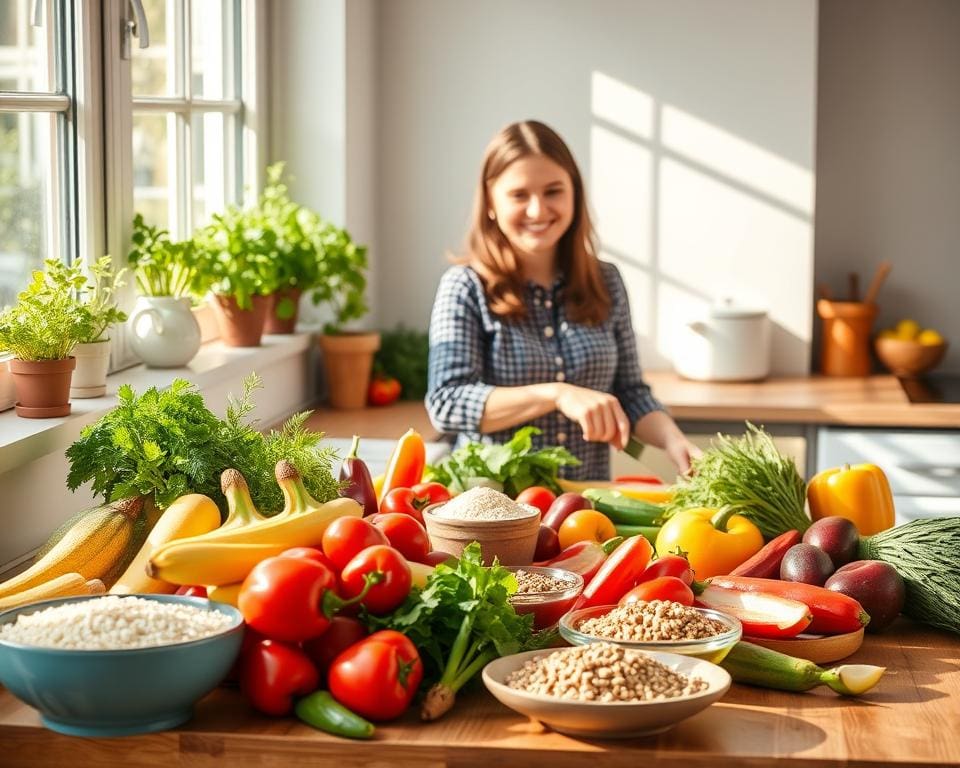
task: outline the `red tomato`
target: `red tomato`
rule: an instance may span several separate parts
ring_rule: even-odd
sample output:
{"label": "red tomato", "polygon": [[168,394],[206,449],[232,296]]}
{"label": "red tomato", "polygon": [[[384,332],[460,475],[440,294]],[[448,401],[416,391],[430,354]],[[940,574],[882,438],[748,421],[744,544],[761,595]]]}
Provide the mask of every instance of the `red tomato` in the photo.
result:
{"label": "red tomato", "polygon": [[371,380],[368,390],[368,400],[371,405],[378,406],[382,406],[391,404],[397,400],[401,393],[401,386],[399,381],[395,377],[387,376],[382,375],[375,375]]}
{"label": "red tomato", "polygon": [[323,533],[322,540],[323,551],[333,565],[336,571],[340,572],[353,557],[367,547],[377,545],[386,545],[391,543],[381,530],[366,519],[351,517],[341,517],[332,521]]}
{"label": "red tomato", "polygon": [[414,491],[418,504],[425,506],[432,504],[444,502],[451,499],[451,494],[445,485],[438,482],[424,482],[412,486],[411,490]]}
{"label": "red tomato", "polygon": [[281,716],[290,713],[293,708],[293,697],[306,695],[316,689],[319,683],[319,675],[311,660],[301,649],[295,646],[267,639],[245,646],[240,663],[240,683],[242,692],[255,708],[267,714]]}
{"label": "red tomato", "polygon": [[319,547],[295,547],[283,551],[280,556],[284,557],[303,558],[312,560],[332,569],[334,568],[332,563]]}
{"label": "red tomato", "polygon": [[678,578],[688,585],[692,584],[694,580],[694,573],[687,558],[678,555],[666,554],[649,563],[643,572],[638,582],[647,581],[658,577],[673,576]]}
{"label": "red tomato", "polygon": [[400,716],[407,709],[422,679],[423,669],[417,649],[407,637],[393,630],[385,630],[375,633],[346,649],[331,664],[328,676],[329,691],[337,701],[361,716],[376,721],[390,720]]}
{"label": "red tomato", "polygon": [[400,605],[409,593],[412,582],[411,570],[404,556],[396,549],[389,546],[377,545],[365,549],[355,556],[345,567],[341,573],[341,594],[348,599],[360,596],[369,580],[374,584],[360,601],[371,613],[384,615]]}
{"label": "red tomato", "polygon": [[422,506],[417,506],[416,501],[416,495],[411,488],[397,488],[392,490],[384,496],[381,502],[379,511],[384,514],[389,513],[407,514],[412,517],[422,525],[424,521],[421,512]]}
{"label": "red tomato", "polygon": [[175,595],[197,597],[205,598],[208,596],[206,586],[194,585],[191,586],[185,585],[180,587],[175,591]]}
{"label": "red tomato", "polygon": [[456,557],[447,552],[436,550],[432,550],[422,562],[434,566],[452,561],[457,561]]}
{"label": "red tomato", "polygon": [[618,603],[621,606],[637,602],[658,600],[675,602],[687,606],[692,606],[694,602],[694,596],[690,587],[679,578],[672,576],[662,576],[641,583],[625,594]]}
{"label": "red tomato", "polygon": [[369,518],[370,522],[385,535],[386,543],[400,551],[406,559],[416,562],[426,562],[426,558],[429,552],[429,541],[425,528],[410,515],[394,513],[382,513]]}
{"label": "red tomato", "polygon": [[520,492],[516,498],[516,502],[529,505],[538,508],[541,513],[541,517],[546,514],[556,497],[556,496],[550,489],[540,486],[531,486]]}
{"label": "red tomato", "polygon": [[323,635],[303,642],[302,649],[310,657],[321,673],[325,673],[335,658],[346,649],[366,637],[368,633],[365,627],[358,619],[345,616],[336,616],[331,619],[329,628]]}

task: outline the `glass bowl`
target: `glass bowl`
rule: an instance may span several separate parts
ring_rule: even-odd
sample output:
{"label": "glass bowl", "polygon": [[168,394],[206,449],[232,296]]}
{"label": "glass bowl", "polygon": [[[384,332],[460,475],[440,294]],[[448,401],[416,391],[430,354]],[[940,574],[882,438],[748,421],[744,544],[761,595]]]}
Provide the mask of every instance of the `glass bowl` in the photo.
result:
{"label": "glass bowl", "polygon": [[515,566],[506,568],[512,572],[523,571],[564,582],[567,586],[565,588],[541,592],[516,593],[510,596],[509,601],[519,615],[532,613],[534,617],[534,630],[553,628],[563,615],[568,612],[583,590],[584,582],[581,575],[564,569],[540,566]]}
{"label": "glass bowl", "polygon": [[702,659],[717,664],[721,662],[742,636],[742,625],[736,618],[712,609],[693,608],[705,617],[716,620],[724,624],[728,629],[720,634],[696,640],[633,641],[603,637],[581,632],[578,628],[583,621],[605,615],[618,606],[606,605],[582,609],[565,614],[559,621],[559,632],[566,641],[573,645],[582,645],[593,642],[604,641],[626,648],[645,651],[673,653]]}

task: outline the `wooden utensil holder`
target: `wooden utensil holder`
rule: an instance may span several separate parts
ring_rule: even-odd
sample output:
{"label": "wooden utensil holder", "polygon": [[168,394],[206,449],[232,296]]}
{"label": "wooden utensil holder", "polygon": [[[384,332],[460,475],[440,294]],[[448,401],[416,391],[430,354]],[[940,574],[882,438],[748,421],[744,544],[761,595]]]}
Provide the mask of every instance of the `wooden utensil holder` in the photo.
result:
{"label": "wooden utensil holder", "polygon": [[878,311],[877,305],[872,303],[833,301],[822,299],[817,302],[817,311],[823,323],[821,368],[825,376],[867,376],[871,371],[870,340],[874,321]]}

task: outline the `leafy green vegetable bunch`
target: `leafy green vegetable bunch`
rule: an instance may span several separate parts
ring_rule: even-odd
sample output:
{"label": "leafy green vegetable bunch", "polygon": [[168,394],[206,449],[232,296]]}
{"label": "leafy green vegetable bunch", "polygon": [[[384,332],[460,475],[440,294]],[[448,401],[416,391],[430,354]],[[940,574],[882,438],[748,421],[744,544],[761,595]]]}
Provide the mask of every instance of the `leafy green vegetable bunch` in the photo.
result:
{"label": "leafy green vegetable bunch", "polygon": [[368,263],[366,246],[355,244],[347,230],[324,221],[323,226],[310,237],[317,252],[319,275],[311,296],[314,305],[328,304],[333,319],[324,325],[324,332],[329,334],[338,332],[345,323],[363,317],[368,311],[365,294]]}
{"label": "leafy green vegetable bunch", "polygon": [[791,529],[806,531],[811,522],[805,511],[806,488],[793,460],[779,453],[772,437],[764,430],[746,421],[747,432],[739,438],[719,434],[708,450],[692,462],[692,473],[674,486],[674,495],[667,507],[668,516],[680,510],[693,507],[717,508],[730,506],[756,524],[767,540]]}
{"label": "leafy green vegetable bunch", "polygon": [[137,213],[133,220],[132,247],[128,255],[128,263],[135,271],[135,278],[139,292],[145,296],[177,298],[187,296],[194,292],[203,293],[197,282],[197,252],[193,239],[175,242],[170,239],[168,231],[147,224],[141,214]]}
{"label": "leafy green vegetable bunch", "polygon": [[365,617],[373,629],[394,629],[408,636],[420,652],[425,668],[423,687],[428,688],[421,715],[426,721],[438,718],[453,705],[456,693],[490,661],[501,656],[546,646],[555,636],[551,633],[533,633],[533,614],[518,615],[508,599],[518,589],[514,575],[496,562],[489,568],[483,566],[480,545],[475,541],[467,546],[457,564],[439,564],[422,590],[414,589],[403,605],[388,617]]}
{"label": "leafy green vegetable bunch", "polygon": [[534,451],[531,437],[543,433],[539,428],[529,426],[519,429],[505,445],[487,444],[473,442],[455,450],[438,465],[427,466],[425,480],[440,482],[447,486],[452,492],[459,493],[479,484],[496,484],[508,495],[514,498],[523,490],[534,485],[547,487],[558,494],[561,490],[557,481],[559,469],[565,466],[575,466],[580,464],[579,460],[562,447],[548,447]]}
{"label": "leafy green vegetable bunch", "polygon": [[323,434],[304,429],[309,412],[293,415],[280,430],[264,435],[246,420],[252,410],[252,392],[262,384],[254,373],[244,381],[243,397],[231,398],[225,419],[220,419],[207,408],[202,397],[189,382],[179,378],[166,390],[151,388],[139,396],[126,384],[119,389],[117,406],[95,423],[84,428],[79,439],[65,452],[71,464],[66,484],[72,491],[89,481],[95,494],[107,502],[139,495],[152,495],[158,508],[165,508],[184,493],[201,493],[212,497],[225,514],[228,507],[220,489],[220,476],[224,469],[235,468],[245,476],[256,508],[269,515],[283,508],[283,496],[274,478],[274,466],[281,457],[292,462],[302,476],[309,492],[321,503],[337,497],[340,488],[331,471],[334,452],[318,447]]}
{"label": "leafy green vegetable bunch", "polygon": [[374,369],[376,373],[390,375],[397,379],[401,385],[401,397],[405,400],[422,400],[426,393],[427,387],[429,346],[428,335],[425,331],[407,329],[401,326],[393,330],[381,331],[381,345],[374,358]]}

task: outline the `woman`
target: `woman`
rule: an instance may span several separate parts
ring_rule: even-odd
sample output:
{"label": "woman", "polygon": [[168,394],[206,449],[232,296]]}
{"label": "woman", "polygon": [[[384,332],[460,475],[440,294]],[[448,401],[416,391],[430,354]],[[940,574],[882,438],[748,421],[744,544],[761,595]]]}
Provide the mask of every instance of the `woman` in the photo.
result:
{"label": "woman", "polygon": [[467,254],[441,278],[431,318],[428,392],[425,401],[433,425],[444,433],[457,433],[458,444],[483,438],[504,443],[520,425],[531,424],[543,430],[534,445],[562,445],[582,461],[564,474],[581,479],[609,478],[609,445],[622,450],[632,433],[644,443],[664,449],[681,473],[688,471],[695,450],[642,380],[625,286],[615,265],[599,261],[580,172],[568,147],[551,128],[532,120],[504,127],[487,148],[467,242]]}

